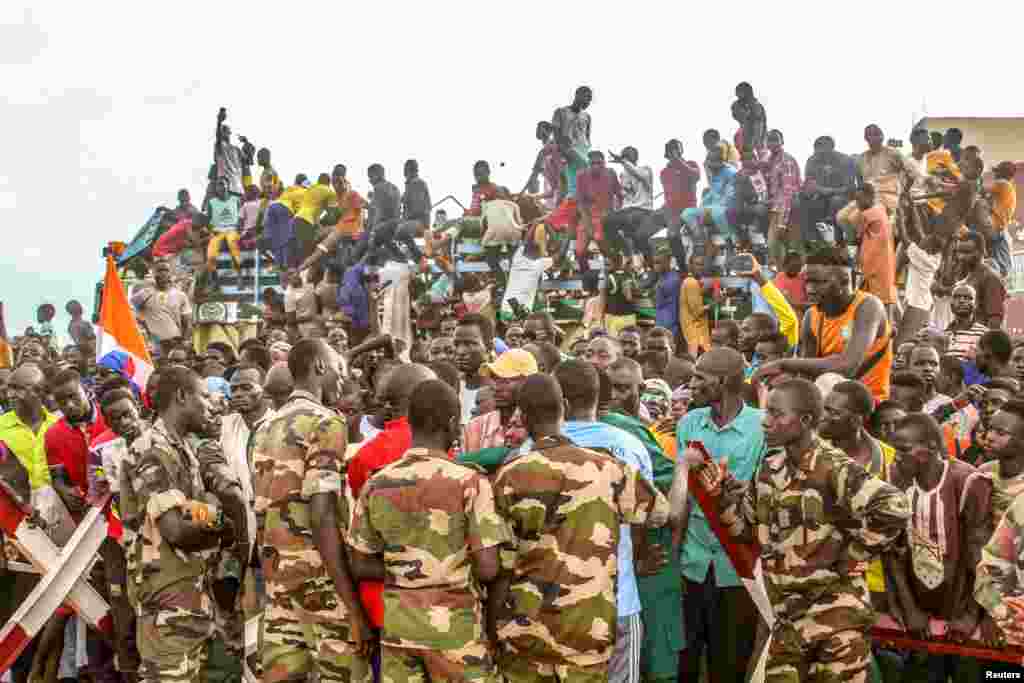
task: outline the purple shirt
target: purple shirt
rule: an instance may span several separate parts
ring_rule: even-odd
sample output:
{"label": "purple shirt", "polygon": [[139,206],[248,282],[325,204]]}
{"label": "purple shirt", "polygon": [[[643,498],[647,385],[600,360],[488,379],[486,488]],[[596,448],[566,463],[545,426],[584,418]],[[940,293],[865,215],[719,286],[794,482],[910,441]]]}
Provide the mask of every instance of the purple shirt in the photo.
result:
{"label": "purple shirt", "polygon": [[369,297],[364,281],[365,264],[361,263],[347,269],[343,277],[343,281],[338,294],[338,303],[340,310],[350,317],[353,328],[364,329],[370,327],[369,311]]}

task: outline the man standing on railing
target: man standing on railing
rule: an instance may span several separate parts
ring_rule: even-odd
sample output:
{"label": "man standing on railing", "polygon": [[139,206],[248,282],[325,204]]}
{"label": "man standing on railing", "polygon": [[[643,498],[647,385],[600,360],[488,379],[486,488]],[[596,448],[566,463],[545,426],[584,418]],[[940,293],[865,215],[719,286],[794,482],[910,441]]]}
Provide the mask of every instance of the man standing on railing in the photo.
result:
{"label": "man standing on railing", "polygon": [[413,259],[417,262],[422,261],[422,255],[414,240],[418,236],[423,235],[430,226],[431,208],[431,197],[427,184],[419,175],[419,166],[415,158],[405,161],[404,174],[406,179],[405,190],[401,200],[403,221],[399,225],[395,237],[405,245]]}
{"label": "man standing on railing", "polygon": [[223,178],[227,185],[227,191],[240,198],[244,189],[242,184],[243,170],[243,154],[240,148],[231,144],[231,128],[224,123],[227,117],[227,111],[223,107],[218,111],[214,153],[214,159],[217,178]]}
{"label": "man standing on railing", "polygon": [[566,162],[567,199],[575,199],[576,195],[578,173],[589,165],[589,154],[591,150],[591,116],[586,110],[592,102],[593,94],[589,87],[581,86],[576,90],[573,102],[568,106],[559,108],[554,112],[552,123],[556,142]]}

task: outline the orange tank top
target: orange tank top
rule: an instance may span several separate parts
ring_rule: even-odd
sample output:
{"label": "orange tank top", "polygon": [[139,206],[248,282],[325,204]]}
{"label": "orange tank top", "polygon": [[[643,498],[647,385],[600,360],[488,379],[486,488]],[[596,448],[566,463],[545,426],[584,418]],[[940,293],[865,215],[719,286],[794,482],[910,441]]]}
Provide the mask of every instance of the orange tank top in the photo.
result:
{"label": "orange tank top", "polygon": [[[867,296],[865,292],[857,290],[850,306],[839,317],[831,318],[824,315],[816,305],[811,308],[811,328],[817,340],[819,353],[821,357],[843,353],[852,334],[856,312]],[[890,379],[893,357],[891,324],[886,320],[884,333],[868,346],[865,358],[853,377],[869,388],[876,402],[889,399]]]}

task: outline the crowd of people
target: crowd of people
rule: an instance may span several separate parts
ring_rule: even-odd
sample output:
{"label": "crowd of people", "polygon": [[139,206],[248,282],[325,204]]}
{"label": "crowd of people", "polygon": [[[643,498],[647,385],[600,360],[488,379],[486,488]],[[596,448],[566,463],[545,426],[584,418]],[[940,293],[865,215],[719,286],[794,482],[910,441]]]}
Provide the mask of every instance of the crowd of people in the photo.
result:
{"label": "crowd of people", "polygon": [[[686,159],[679,140],[666,142],[662,208],[655,209],[654,174],[632,146],[607,157],[592,145],[589,87],[535,128],[540,150],[524,189],[516,195],[493,180],[488,162],[475,163],[471,203],[459,219],[436,212],[417,160],[406,161],[404,193],[374,163],[367,200],[353,188],[345,166],[284,186],[267,149],[234,145],[223,108],[218,115],[210,184],[198,209],[185,189],[136,263],[146,280],[130,295],[155,365],[144,387],[134,383],[133,359],[120,350],[97,358],[95,331],[77,300],[67,303],[70,343],[58,349],[53,305],[39,307],[39,326],[12,340],[12,357],[0,373],[0,477],[52,520],[80,523],[90,506],[108,506],[119,530],[102,547],[89,579],[111,605],[112,635],[87,631],[71,609],[58,610],[11,669],[12,682],[241,680],[404,681],[747,681],[767,638],[764,681],[938,681],[1021,676],[1024,653],[1024,343],[1003,331],[1010,255],[1006,234],[1017,212],[1012,161],[990,167],[959,131],[912,130],[910,156],[887,144],[878,125],[865,128],[865,151],[845,156],[823,135],[802,171],[749,84],[741,83],[732,106],[736,135],[705,132],[702,164]],[[263,292],[264,315],[255,336],[207,343],[192,312],[257,267],[279,275],[284,293]],[[22,559],[13,538],[3,538],[0,623],[10,618],[40,577],[9,569]],[[730,551],[736,544],[755,549],[773,618],[769,626]],[[586,300],[579,324],[556,320],[547,292],[562,296],[574,278]],[[909,649],[870,634],[886,618],[918,642]],[[928,650],[935,642],[977,648],[969,655]],[[256,619],[259,638],[247,648],[245,626]],[[235,276],[217,266],[226,247]]]}

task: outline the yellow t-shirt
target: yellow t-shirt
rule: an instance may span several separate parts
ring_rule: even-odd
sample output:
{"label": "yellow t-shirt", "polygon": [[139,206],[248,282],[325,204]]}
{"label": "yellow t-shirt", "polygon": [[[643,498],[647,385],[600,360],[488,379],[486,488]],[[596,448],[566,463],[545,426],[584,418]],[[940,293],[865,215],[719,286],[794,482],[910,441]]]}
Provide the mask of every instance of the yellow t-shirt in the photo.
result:
{"label": "yellow t-shirt", "polygon": [[306,188],[300,185],[293,185],[286,189],[275,202],[287,207],[292,214],[296,214],[302,204],[303,198],[307,191]]}
{"label": "yellow t-shirt", "polygon": [[302,197],[302,201],[298,211],[295,215],[300,218],[313,225],[317,225],[320,214],[333,202],[336,202],[336,191],[329,185],[323,185],[318,183],[309,188]]}
{"label": "yellow t-shirt", "polygon": [[[957,164],[949,150],[942,149],[929,152],[926,157],[926,167],[929,175],[937,175],[943,170],[949,173],[958,180],[962,180],[962,174]],[[927,201],[929,205],[936,215],[941,214],[945,204],[945,200],[940,198],[934,198]]]}
{"label": "yellow t-shirt", "polygon": [[992,223],[996,231],[1005,231],[1014,218],[1017,205],[1016,186],[1010,181],[1001,179],[994,182],[991,190],[992,202]]}
{"label": "yellow t-shirt", "polygon": [[0,416],[0,441],[4,442],[25,468],[27,472],[31,489],[34,491],[50,484],[51,480],[45,445],[45,433],[60,420],[56,415],[45,411],[39,430],[35,433],[19,419],[14,409]]}
{"label": "yellow t-shirt", "polygon": [[260,178],[261,190],[265,184],[270,191],[276,191],[282,187],[282,183],[275,169],[271,166],[262,167]]}
{"label": "yellow t-shirt", "polygon": [[[867,469],[871,474],[891,483],[891,469],[895,460],[895,451],[893,447],[879,440],[874,441],[880,447],[883,464],[879,467],[878,462],[873,462]],[[867,584],[870,592],[885,593],[886,589],[882,559],[875,559],[869,563],[866,575]]]}

